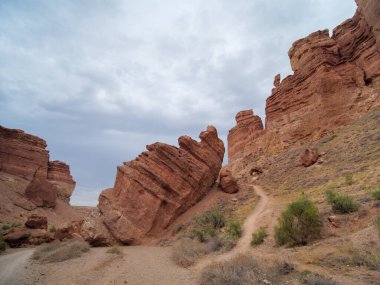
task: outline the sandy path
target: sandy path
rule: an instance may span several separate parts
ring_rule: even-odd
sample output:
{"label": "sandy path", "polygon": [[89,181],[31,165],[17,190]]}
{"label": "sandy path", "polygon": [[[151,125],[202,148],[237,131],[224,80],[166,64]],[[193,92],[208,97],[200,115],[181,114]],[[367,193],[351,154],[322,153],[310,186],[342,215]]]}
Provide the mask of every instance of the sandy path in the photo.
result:
{"label": "sandy path", "polygon": [[212,256],[208,256],[200,260],[193,268],[196,271],[200,271],[206,266],[212,263],[224,261],[229,260],[234,257],[240,254],[247,253],[251,248],[250,244],[252,236],[252,233],[256,231],[259,227],[259,223],[260,217],[263,214],[268,202],[268,197],[262,189],[261,187],[256,185],[252,186],[248,184],[242,184],[246,187],[253,187],[256,193],[260,198],[259,202],[251,213],[247,218],[244,223],[242,227],[242,235],[234,249],[224,254],[211,257]]}
{"label": "sandy path", "polygon": [[33,249],[29,249],[20,251],[3,255],[0,256],[0,285],[12,285],[25,284],[25,277],[26,279],[25,272],[26,274],[25,267],[27,266],[29,259],[33,253]]}
{"label": "sandy path", "polygon": [[41,274],[38,284],[65,285],[100,285],[113,284],[144,285],[154,284],[161,285],[193,285],[197,284],[190,270],[179,267],[171,260],[170,256],[171,252],[170,248],[160,247],[138,246],[132,246],[128,247],[119,247],[123,254],[121,255],[107,253],[108,248],[92,248],[88,253],[84,254],[79,258],[64,262],[38,265],[38,270]]}

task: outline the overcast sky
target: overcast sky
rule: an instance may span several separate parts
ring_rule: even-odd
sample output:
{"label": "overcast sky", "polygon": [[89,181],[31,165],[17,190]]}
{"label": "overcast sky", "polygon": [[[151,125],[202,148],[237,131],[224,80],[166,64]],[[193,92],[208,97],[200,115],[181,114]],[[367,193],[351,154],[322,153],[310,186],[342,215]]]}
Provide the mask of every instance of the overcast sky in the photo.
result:
{"label": "overcast sky", "polygon": [[69,164],[77,186],[71,202],[77,205],[96,205],[99,191],[113,186],[117,165],[132,159],[145,149],[145,145],[159,141],[175,145],[180,135],[187,134],[196,139],[209,123],[215,125],[224,141],[229,129],[235,125],[234,116],[239,110],[253,108],[256,113],[264,117],[265,101],[272,89],[274,76],[279,73],[284,77],[291,73],[287,54],[292,42],[317,30],[334,27],[353,15],[356,8],[354,0],[206,0],[87,0],[45,0],[0,0],[0,124],[10,128],[17,128],[44,138],[47,142],[52,160],[62,160]]}

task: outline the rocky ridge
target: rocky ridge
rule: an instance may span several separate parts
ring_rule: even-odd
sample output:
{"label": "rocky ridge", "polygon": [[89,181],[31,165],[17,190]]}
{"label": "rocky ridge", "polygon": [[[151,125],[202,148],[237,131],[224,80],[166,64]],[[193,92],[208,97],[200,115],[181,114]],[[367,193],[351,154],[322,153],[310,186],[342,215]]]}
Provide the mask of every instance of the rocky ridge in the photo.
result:
{"label": "rocky ridge", "polygon": [[237,120],[237,126],[230,131],[228,138],[228,150],[230,162],[253,154],[265,152],[271,154],[279,153],[290,146],[300,145],[306,142],[315,141],[356,120],[380,104],[380,2],[358,0],[358,10],[353,17],[335,28],[331,37],[328,30],[319,31],[295,42],[289,51],[289,57],[294,74],[287,77],[281,81],[279,74],[275,78],[274,83],[275,87],[266,103],[266,121],[264,131],[258,128],[257,120],[243,124]]}
{"label": "rocky ridge", "polygon": [[147,146],[147,150],[141,154],[134,160],[117,167],[117,173],[114,187],[103,191],[100,196],[98,206],[103,215],[105,224],[116,239],[126,244],[134,244],[141,243],[144,238],[157,237],[179,216],[205,196],[214,184],[219,175],[225,150],[223,143],[218,137],[217,131],[212,125],[199,135],[200,143],[187,136],[181,136],[178,140],[180,147],[176,147],[161,143],[157,143]]}
{"label": "rocky ridge", "polygon": [[63,162],[57,161],[49,161],[49,152],[46,148],[47,146],[46,141],[36,136],[28,134],[21,130],[14,129],[10,129],[0,126],[0,172],[10,174],[30,181],[35,180],[42,182],[46,185],[51,185],[47,188],[55,189],[56,193],[61,200],[68,203],[76,183],[71,176],[69,166]]}

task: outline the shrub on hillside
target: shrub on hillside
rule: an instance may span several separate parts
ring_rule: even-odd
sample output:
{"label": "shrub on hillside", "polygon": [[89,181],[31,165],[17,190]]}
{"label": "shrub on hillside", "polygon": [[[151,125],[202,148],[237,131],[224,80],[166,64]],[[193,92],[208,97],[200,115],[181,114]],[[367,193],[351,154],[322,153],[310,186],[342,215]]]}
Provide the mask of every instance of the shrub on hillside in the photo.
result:
{"label": "shrub on hillside", "polygon": [[374,223],[376,228],[377,228],[377,229],[380,235],[380,215],[378,216],[376,217],[378,218],[376,218]]}
{"label": "shrub on hillside", "polygon": [[264,228],[260,228],[258,232],[252,234],[251,246],[256,246],[262,244],[267,236],[266,230]]}
{"label": "shrub on hillside", "polygon": [[0,252],[5,250],[7,248],[7,244],[4,240],[3,237],[0,236]]}
{"label": "shrub on hillside", "polygon": [[320,237],[320,233],[323,225],[318,208],[311,201],[303,197],[298,200],[288,205],[287,209],[283,212],[282,212],[279,223],[275,230],[275,237],[278,245],[284,245],[286,244],[290,246],[304,245],[311,241]]}
{"label": "shrub on hillside", "polygon": [[33,259],[48,263],[53,262],[59,262],[78,257],[80,257],[82,253],[89,251],[89,246],[86,242],[79,240],[70,240],[63,242],[57,240],[53,242],[48,244],[42,244],[41,246],[37,247],[32,257]]}
{"label": "shrub on hillside", "polygon": [[227,235],[234,240],[236,240],[241,237],[242,232],[241,229],[240,223],[237,221],[231,221],[227,224],[226,233]]}
{"label": "shrub on hillside", "polygon": [[222,212],[219,208],[214,208],[196,217],[195,218],[195,223],[191,231],[191,237],[196,238],[200,241],[203,242],[207,241],[209,237],[213,237],[217,234],[217,230],[225,226],[225,220],[224,216]]}
{"label": "shrub on hillside", "polygon": [[344,176],[346,184],[348,185],[352,185],[353,183],[353,174],[351,173],[346,173]]}
{"label": "shrub on hillside", "polygon": [[331,279],[325,277],[318,274],[309,272],[305,272],[301,278],[301,280],[302,284],[309,285],[338,285],[341,284]]}
{"label": "shrub on hillside", "polygon": [[338,213],[342,213],[342,214],[354,212],[358,210],[359,208],[359,204],[355,201],[354,201],[352,197],[345,195],[338,195],[335,190],[330,189],[326,191],[326,196],[327,200],[332,207],[333,211]]}
{"label": "shrub on hillside", "polygon": [[371,193],[373,198],[376,200],[380,200],[380,188],[378,188]]}

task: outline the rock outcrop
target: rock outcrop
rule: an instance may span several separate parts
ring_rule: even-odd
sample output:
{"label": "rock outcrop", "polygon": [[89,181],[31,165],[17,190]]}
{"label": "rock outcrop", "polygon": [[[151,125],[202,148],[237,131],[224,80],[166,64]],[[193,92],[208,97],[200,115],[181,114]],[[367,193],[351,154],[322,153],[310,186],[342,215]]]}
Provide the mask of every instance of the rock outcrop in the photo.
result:
{"label": "rock outcrop", "polygon": [[315,149],[306,149],[304,153],[301,156],[301,162],[303,166],[308,167],[314,164],[318,161],[319,157],[319,155],[318,150],[314,148]]}
{"label": "rock outcrop", "polygon": [[263,134],[263,126],[261,118],[258,116],[254,115],[253,110],[245,110],[238,113],[235,118],[237,124],[234,128],[229,131],[228,138],[228,156],[229,160],[233,160],[240,157],[242,150],[248,142],[254,140]]}
{"label": "rock outcrop", "polygon": [[36,136],[28,134],[21,130],[14,129],[10,129],[0,126],[0,171],[6,173],[34,181],[33,186],[35,190],[38,188],[37,182],[42,182],[41,188],[46,189],[48,184],[54,185],[47,188],[55,188],[59,198],[68,203],[72,192],[75,187],[75,182],[71,176],[69,166],[62,162],[56,161],[49,162],[49,152],[46,148],[47,146],[46,141]]}
{"label": "rock outcrop", "polygon": [[[231,131],[228,138],[228,144],[229,162],[262,150],[267,151],[279,152],[290,146],[299,145],[305,142],[314,141],[357,119],[380,104],[380,2],[376,0],[357,0],[358,8],[355,16],[335,28],[331,37],[328,30],[319,31],[295,42],[289,51],[291,66],[294,73],[281,81],[280,76],[276,76],[274,82],[275,87],[266,103],[266,114],[265,135],[253,136],[247,131],[236,132],[239,127],[239,123]],[[252,121],[243,127],[257,129],[257,124]]]}
{"label": "rock outcrop", "polygon": [[233,176],[230,170],[226,169],[222,169],[220,173],[220,178],[219,185],[222,191],[229,194],[237,193],[239,190],[239,188],[236,180]]}
{"label": "rock outcrop", "polygon": [[103,215],[105,224],[116,239],[126,244],[136,244],[141,242],[144,238],[157,237],[180,215],[205,196],[214,184],[221,168],[224,154],[224,146],[222,141],[218,138],[217,131],[213,126],[209,126],[206,131],[202,132],[199,137],[202,141],[198,142],[187,136],[183,136],[178,139],[179,148],[161,143],[157,143],[147,146],[147,151],[142,153],[136,159],[126,163],[122,166],[118,166],[115,184],[113,188],[105,190],[100,194],[98,207]]}
{"label": "rock outcrop", "polygon": [[48,222],[46,217],[41,216],[34,214],[29,217],[28,218],[25,224],[25,227],[33,229],[43,229],[47,230],[47,228]]}

